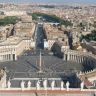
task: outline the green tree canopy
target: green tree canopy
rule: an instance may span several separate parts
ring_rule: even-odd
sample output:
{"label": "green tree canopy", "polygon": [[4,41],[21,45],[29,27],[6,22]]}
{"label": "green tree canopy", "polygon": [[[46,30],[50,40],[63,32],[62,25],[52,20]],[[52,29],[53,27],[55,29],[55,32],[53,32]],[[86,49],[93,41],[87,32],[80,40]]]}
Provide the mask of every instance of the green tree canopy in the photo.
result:
{"label": "green tree canopy", "polygon": [[88,34],[84,36],[83,34],[82,39],[84,39],[88,41],[92,41],[90,40],[96,41],[96,30],[93,30],[92,33]]}
{"label": "green tree canopy", "polygon": [[29,13],[27,14],[31,15],[33,20],[37,20],[39,18],[37,17],[42,17],[43,18],[48,22],[60,23],[61,25],[65,25],[67,28],[67,26],[71,26],[74,25],[70,22],[72,21],[65,20],[56,16],[56,15],[47,14],[43,13],[38,13],[40,12],[36,13]]}
{"label": "green tree canopy", "polygon": [[0,19],[0,26],[4,26],[10,24],[15,24],[17,20],[20,20],[15,16],[8,16],[3,19]]}

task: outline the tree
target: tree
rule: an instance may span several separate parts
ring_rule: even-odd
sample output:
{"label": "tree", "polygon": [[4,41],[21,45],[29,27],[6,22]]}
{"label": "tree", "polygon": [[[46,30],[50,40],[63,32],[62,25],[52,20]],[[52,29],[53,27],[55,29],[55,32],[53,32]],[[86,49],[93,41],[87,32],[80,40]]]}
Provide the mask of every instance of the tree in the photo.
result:
{"label": "tree", "polygon": [[95,42],[96,40],[96,30],[93,30],[91,33],[81,37],[83,38],[81,39],[84,39],[88,41],[94,40]]}
{"label": "tree", "polygon": [[37,17],[42,17],[43,18],[48,22],[60,23],[61,25],[65,25],[66,27],[69,26],[73,26],[72,22],[67,20],[63,20],[63,19],[58,17],[55,15],[48,14],[42,13],[36,12],[38,13],[28,13],[28,15],[31,15],[33,20],[37,20],[39,18]]}
{"label": "tree", "polygon": [[0,19],[0,26],[4,26],[10,24],[14,24],[18,21],[16,20],[20,20],[15,16],[8,16],[3,19]]}

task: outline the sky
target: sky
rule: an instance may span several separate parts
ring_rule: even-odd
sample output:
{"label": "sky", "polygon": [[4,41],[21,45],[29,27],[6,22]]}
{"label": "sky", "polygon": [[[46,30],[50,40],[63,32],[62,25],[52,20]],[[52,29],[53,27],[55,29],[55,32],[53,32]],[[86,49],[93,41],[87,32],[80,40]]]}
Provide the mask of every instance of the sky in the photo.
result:
{"label": "sky", "polygon": [[43,3],[80,3],[85,4],[83,3],[90,4],[96,4],[96,0],[0,0],[0,3],[33,3],[31,2],[38,3],[36,2]]}

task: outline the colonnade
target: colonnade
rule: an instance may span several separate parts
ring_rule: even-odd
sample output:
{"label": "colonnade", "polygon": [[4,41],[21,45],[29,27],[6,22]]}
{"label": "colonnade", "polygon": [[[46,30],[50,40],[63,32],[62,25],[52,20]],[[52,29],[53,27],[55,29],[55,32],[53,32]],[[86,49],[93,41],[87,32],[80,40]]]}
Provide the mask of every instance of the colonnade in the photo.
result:
{"label": "colonnade", "polygon": [[74,61],[80,63],[85,62],[83,61],[87,58],[86,57],[79,55],[75,54],[71,54],[67,53],[69,54],[65,53],[64,52],[64,56],[63,60],[68,61]]}
{"label": "colonnade", "polygon": [[85,53],[81,52],[81,53],[77,51],[69,50],[65,51],[64,52],[63,60],[68,61],[72,61],[83,64],[95,64],[96,63],[96,59],[95,56],[92,56],[88,54],[90,53]]}
{"label": "colonnade", "polygon": [[16,54],[0,54],[0,60],[1,62],[6,61],[18,60],[17,59],[17,58]]}

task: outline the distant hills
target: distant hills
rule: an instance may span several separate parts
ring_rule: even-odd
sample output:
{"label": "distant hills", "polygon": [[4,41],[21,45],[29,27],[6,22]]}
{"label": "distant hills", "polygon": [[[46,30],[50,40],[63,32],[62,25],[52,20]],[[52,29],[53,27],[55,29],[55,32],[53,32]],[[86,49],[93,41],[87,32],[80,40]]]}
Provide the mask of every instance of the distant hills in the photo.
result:
{"label": "distant hills", "polygon": [[96,4],[96,0],[0,0],[0,3],[66,3],[73,4],[71,3],[75,4],[73,3],[77,4],[79,3],[80,4]]}

